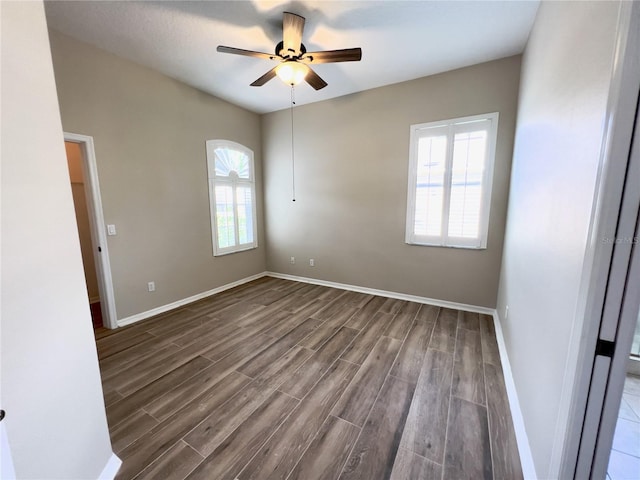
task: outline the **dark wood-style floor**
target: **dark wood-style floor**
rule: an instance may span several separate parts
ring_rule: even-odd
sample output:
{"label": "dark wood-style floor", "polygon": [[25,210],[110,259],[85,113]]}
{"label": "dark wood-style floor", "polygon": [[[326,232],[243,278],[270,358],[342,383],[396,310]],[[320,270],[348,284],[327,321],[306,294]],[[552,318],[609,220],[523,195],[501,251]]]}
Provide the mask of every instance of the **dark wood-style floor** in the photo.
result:
{"label": "dark wood-style floor", "polygon": [[365,479],[521,479],[522,475],[492,320],[490,316],[266,277],[152,319],[114,331],[98,330],[96,334],[112,446],[123,462],[117,479]]}

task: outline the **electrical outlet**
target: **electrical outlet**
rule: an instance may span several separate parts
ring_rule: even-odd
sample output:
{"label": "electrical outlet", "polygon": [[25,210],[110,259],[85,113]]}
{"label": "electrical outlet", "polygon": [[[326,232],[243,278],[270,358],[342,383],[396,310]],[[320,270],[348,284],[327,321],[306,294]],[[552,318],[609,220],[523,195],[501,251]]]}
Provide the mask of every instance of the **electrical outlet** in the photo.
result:
{"label": "electrical outlet", "polygon": [[315,265],[315,261],[314,259],[310,259],[309,261],[309,265],[312,267],[316,266]]}
{"label": "electrical outlet", "polygon": [[290,258],[290,262],[291,264],[295,264],[295,257],[291,256]]}
{"label": "electrical outlet", "polygon": [[155,282],[153,281],[149,282],[148,283],[148,291],[150,292],[154,292],[155,290]]}

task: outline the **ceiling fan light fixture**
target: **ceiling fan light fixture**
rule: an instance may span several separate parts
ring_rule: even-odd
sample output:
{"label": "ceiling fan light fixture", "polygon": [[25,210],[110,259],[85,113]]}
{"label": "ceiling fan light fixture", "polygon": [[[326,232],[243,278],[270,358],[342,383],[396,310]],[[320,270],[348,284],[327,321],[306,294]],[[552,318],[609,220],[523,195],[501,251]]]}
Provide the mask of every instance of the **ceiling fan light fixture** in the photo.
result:
{"label": "ceiling fan light fixture", "polygon": [[309,72],[309,68],[307,65],[294,61],[284,61],[276,69],[277,76],[285,83],[289,85],[297,85],[303,81]]}

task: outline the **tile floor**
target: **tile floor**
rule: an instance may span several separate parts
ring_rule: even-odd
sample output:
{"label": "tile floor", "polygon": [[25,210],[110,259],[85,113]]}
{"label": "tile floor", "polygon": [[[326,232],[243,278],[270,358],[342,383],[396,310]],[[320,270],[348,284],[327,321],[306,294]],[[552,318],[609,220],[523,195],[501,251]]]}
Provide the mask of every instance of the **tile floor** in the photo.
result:
{"label": "tile floor", "polygon": [[607,480],[640,480],[640,376],[627,375],[617,423],[608,467]]}

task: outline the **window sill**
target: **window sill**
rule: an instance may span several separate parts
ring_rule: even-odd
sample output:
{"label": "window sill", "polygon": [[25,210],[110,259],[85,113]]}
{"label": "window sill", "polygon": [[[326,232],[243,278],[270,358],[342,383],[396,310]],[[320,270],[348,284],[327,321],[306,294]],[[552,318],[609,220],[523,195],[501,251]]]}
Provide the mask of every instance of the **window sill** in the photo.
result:
{"label": "window sill", "polygon": [[488,248],[485,246],[480,246],[458,245],[447,245],[432,243],[404,242],[408,245],[413,246],[429,247],[448,248],[460,249],[477,250],[485,250]]}
{"label": "window sill", "polygon": [[245,252],[245,251],[257,249],[259,247],[256,245],[252,245],[250,246],[234,249],[229,251],[219,252],[214,253],[213,257],[217,257],[229,255],[236,253]]}

